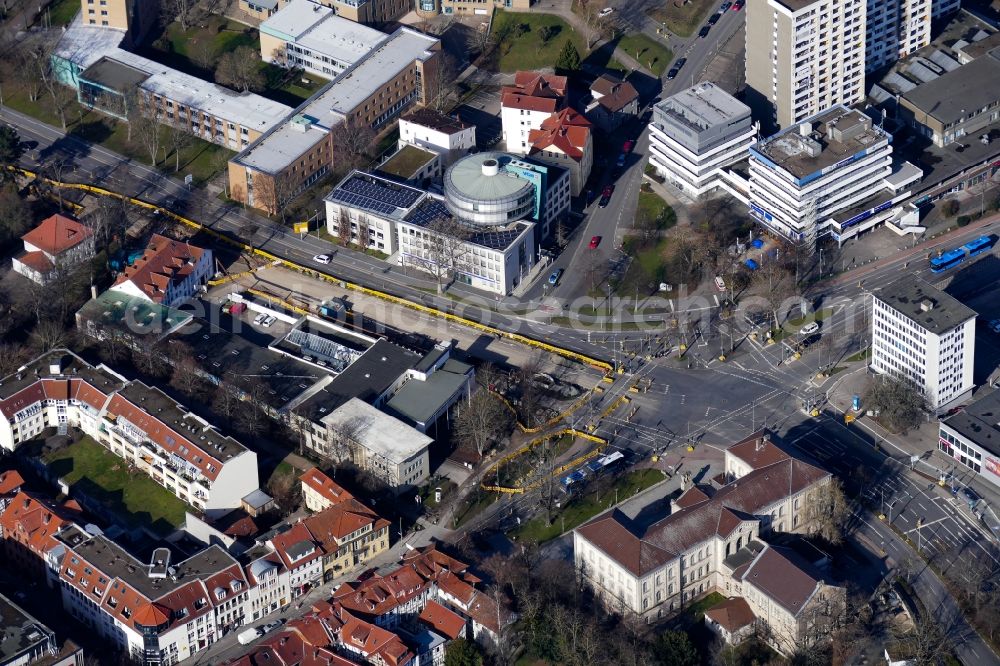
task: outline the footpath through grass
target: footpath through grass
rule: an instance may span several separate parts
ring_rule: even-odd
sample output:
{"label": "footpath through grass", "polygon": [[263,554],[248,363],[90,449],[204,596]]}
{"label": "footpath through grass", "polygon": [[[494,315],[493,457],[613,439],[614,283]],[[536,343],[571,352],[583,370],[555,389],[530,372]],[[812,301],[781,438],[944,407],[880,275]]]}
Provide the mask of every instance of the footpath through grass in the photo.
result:
{"label": "footpath through grass", "polygon": [[126,462],[113,454],[88,436],[78,442],[47,455],[44,460],[54,474],[65,481],[71,488],[102,504],[128,524],[147,526],[162,534],[184,523],[186,504],[155,482],[143,472],[137,471],[129,472]]}
{"label": "footpath through grass", "polygon": [[618,42],[617,47],[625,52],[656,75],[661,76],[673,59],[673,54],[669,49],[643,33],[636,33],[622,37]]}
{"label": "footpath through grass", "polygon": [[497,38],[498,60],[499,71],[507,73],[519,70],[533,70],[551,66],[556,62],[561,51],[567,41],[571,41],[579,53],[582,61],[587,55],[585,40],[577,33],[560,17],[548,14],[508,13],[498,9],[493,21],[493,35]]}
{"label": "footpath through grass", "polygon": [[616,499],[622,501],[655,484],[665,478],[661,470],[646,468],[625,473],[610,484],[605,480],[601,485],[599,496],[597,488],[588,489],[585,493],[570,500],[563,510],[555,515],[552,525],[547,523],[545,516],[540,516],[525,522],[510,534],[520,540],[527,540],[542,543],[558,537],[565,531],[571,530],[590,519],[613,506]]}

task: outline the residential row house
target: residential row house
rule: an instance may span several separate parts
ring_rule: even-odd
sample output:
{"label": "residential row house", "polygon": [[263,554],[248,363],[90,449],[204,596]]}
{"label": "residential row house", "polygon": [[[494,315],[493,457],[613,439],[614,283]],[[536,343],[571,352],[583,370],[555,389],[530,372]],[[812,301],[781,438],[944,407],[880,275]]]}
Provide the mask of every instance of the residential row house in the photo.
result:
{"label": "residential row house", "polygon": [[722,486],[692,486],[671,503],[671,514],[642,530],[621,513],[614,510],[574,530],[574,562],[583,579],[606,604],[651,620],[666,617],[713,592],[746,597],[758,618],[768,623],[777,649],[782,650],[799,638],[795,623],[784,616],[775,620],[782,605],[781,588],[755,587],[756,573],[769,569],[775,556],[760,540],[782,533],[806,533],[810,528],[808,506],[828,492],[831,474],[790,454],[771,441],[765,432],[759,432],[725,450],[725,473]]}
{"label": "residential row house", "polygon": [[88,436],[194,508],[210,516],[222,514],[241,506],[243,498],[258,489],[257,455],[232,438],[222,434],[209,423],[163,393],[136,380],[129,380],[104,365],[93,366],[66,349],[50,351],[30,362],[0,383],[0,449],[9,452],[38,437],[49,427],[65,434],[71,428]]}

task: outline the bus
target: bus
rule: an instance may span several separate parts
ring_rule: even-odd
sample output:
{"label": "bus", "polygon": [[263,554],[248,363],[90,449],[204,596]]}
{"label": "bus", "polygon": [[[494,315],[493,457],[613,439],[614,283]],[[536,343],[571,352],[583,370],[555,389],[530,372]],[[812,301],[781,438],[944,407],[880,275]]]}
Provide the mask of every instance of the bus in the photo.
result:
{"label": "bus", "polygon": [[987,235],[984,235],[963,245],[962,247],[966,252],[967,257],[972,257],[990,250],[994,243],[992,237]]}
{"label": "bus", "polygon": [[930,268],[933,273],[940,273],[950,269],[963,262],[966,258],[966,252],[964,248],[954,248],[930,260]]}

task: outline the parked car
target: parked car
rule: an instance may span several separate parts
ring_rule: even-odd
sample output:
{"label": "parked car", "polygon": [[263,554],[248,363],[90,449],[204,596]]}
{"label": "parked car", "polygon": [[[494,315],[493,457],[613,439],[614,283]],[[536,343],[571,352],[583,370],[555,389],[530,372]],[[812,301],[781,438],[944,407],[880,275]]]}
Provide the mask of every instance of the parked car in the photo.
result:
{"label": "parked car", "polygon": [[269,328],[272,324],[276,322],[276,317],[272,316],[266,316],[262,322],[261,321],[261,326],[265,328]]}
{"label": "parked car", "polygon": [[623,155],[631,152],[634,146],[634,141],[630,139],[624,142],[622,149]]}
{"label": "parked car", "polygon": [[977,493],[972,489],[968,487],[964,487],[962,490],[962,494],[966,499],[969,503],[970,507],[976,504],[980,499]]}
{"label": "parked car", "polygon": [[614,8],[608,7],[607,7],[600,10],[599,15],[602,18],[608,16],[614,12]]}
{"label": "parked car", "polygon": [[626,158],[626,154],[625,153],[621,153],[618,157],[616,161],[616,167],[620,168],[624,166]]}
{"label": "parked car", "polygon": [[745,4],[745,0],[735,0],[732,5],[731,11],[740,11]]}
{"label": "parked car", "polygon": [[245,645],[250,643],[260,636],[262,632],[256,628],[250,628],[239,633],[237,637],[239,643]]}
{"label": "parked car", "polygon": [[269,622],[265,624],[260,627],[261,632],[265,634],[280,628],[283,624],[283,620],[274,620],[276,621]]}
{"label": "parked car", "polygon": [[710,27],[711,26],[707,25],[701,28],[698,34],[699,38],[706,38],[710,31]]}
{"label": "parked car", "polygon": [[254,319],[253,322],[256,325],[261,325],[263,322],[265,318],[266,320],[267,315],[263,313],[259,313]]}
{"label": "parked car", "polygon": [[819,330],[820,326],[818,322],[812,321],[814,322],[810,322],[804,326],[799,331],[801,335],[811,335],[815,333]]}
{"label": "parked car", "polygon": [[714,26],[719,20],[722,16],[721,13],[715,13],[708,19],[708,23],[710,26]]}
{"label": "parked car", "polygon": [[610,200],[610,196],[608,195],[602,195],[598,203],[599,207],[602,208],[606,207],[609,204]]}
{"label": "parked car", "polygon": [[596,235],[591,238],[589,245],[589,249],[596,249],[599,245],[603,237]]}
{"label": "parked car", "polygon": [[314,262],[326,265],[330,264],[331,260],[331,256],[327,254],[320,254],[313,257]]}
{"label": "parked car", "polygon": [[554,286],[557,285],[565,269],[560,268],[557,269],[550,275],[548,280],[549,284]]}
{"label": "parked car", "polygon": [[991,330],[996,333],[1000,333],[1000,319],[995,319],[990,321],[988,325]]}
{"label": "parked car", "polygon": [[733,3],[729,2],[723,2],[719,9],[719,12],[724,12],[729,10]]}
{"label": "parked car", "polygon": [[667,77],[670,80],[674,79],[678,74],[681,69],[686,63],[686,58],[683,57],[676,60],[671,68],[668,72]]}
{"label": "parked car", "polygon": [[715,278],[715,285],[718,291],[722,292],[726,292],[726,285],[724,280],[720,275]]}
{"label": "parked car", "polygon": [[604,187],[602,191],[602,197],[606,197],[610,198],[613,194],[615,187],[612,183]]}

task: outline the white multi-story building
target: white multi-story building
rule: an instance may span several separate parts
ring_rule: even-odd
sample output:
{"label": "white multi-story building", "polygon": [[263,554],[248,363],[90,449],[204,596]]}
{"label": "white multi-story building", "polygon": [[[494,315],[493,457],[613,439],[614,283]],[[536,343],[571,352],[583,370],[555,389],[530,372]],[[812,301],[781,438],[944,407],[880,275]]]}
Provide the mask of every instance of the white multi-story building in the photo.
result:
{"label": "white multi-story building", "polygon": [[970,395],[973,388],[973,368],[975,345],[975,312],[948,294],[911,276],[875,291],[873,297],[871,369],[877,373],[898,376],[910,381],[922,390],[925,401],[932,410],[941,411]]}
{"label": "white multi-story building", "polygon": [[[757,541],[772,532],[806,532],[810,527],[808,505],[830,484],[831,474],[791,456],[758,432],[725,451],[727,484],[720,488],[693,486],[671,503],[671,514],[643,530],[637,529],[619,512],[607,513],[574,530],[574,559],[584,581],[593,588],[598,597],[616,608],[625,608],[648,619],[664,617],[716,590],[729,596],[752,593],[741,588],[746,571],[766,553],[768,547]],[[754,590],[751,606],[756,613],[769,607],[768,596],[797,616],[811,590],[780,590],[780,585],[771,590]],[[782,622],[782,642],[775,646],[784,651],[797,638],[795,623],[786,630]],[[759,616],[759,620],[770,623],[771,617]]]}
{"label": "white multi-story building", "polygon": [[655,106],[650,131],[649,162],[663,178],[692,198],[696,198],[714,189],[724,182],[723,168],[746,157],[750,146],[756,139],[759,126],[751,120],[751,109],[711,82],[704,82],[667,98]]}
{"label": "white multi-story building", "polygon": [[190,505],[211,517],[240,507],[243,498],[258,489],[257,455],[230,437],[224,436],[204,420],[187,410],[160,391],[136,381],[129,381],[104,366],[93,367],[66,350],[54,350],[28,364],[0,383],[0,412],[4,417],[0,430],[0,450],[13,451],[22,443],[36,437],[46,428],[77,428]]}
{"label": "white multi-story building", "polygon": [[932,0],[867,0],[865,51],[865,61],[866,71],[874,71],[907,56],[930,43]]}
{"label": "white multi-story building", "polygon": [[748,100],[765,126],[787,127],[835,105],[860,103],[864,98],[866,0],[750,0],[746,8],[746,77]]}
{"label": "white multi-story building", "polygon": [[454,161],[463,156],[475,147],[475,136],[476,128],[474,124],[467,123],[434,109],[423,107],[400,117],[398,147],[403,148],[406,144],[432,151],[442,156],[444,167],[450,166]]}
{"label": "white multi-story building", "polygon": [[567,77],[519,71],[515,73],[514,84],[503,87],[501,99],[501,111],[502,135],[506,151],[518,155],[527,155],[532,145],[528,134],[533,130],[541,129],[541,123],[564,107],[567,87]]}
{"label": "white multi-story building", "polygon": [[837,106],[750,146],[749,183],[751,215],[769,230],[795,242],[805,242],[811,246],[819,236],[829,235],[839,242],[898,215],[895,204],[910,195],[907,187],[923,175],[919,169],[906,162],[894,172],[890,136],[863,113]]}
{"label": "white multi-story building", "polygon": [[291,0],[260,25],[260,42],[261,58],[265,61],[288,67],[301,68],[308,72],[330,79],[341,73],[388,39],[389,35],[351,20],[338,16],[332,8],[311,0]]}
{"label": "white multi-story building", "polygon": [[940,422],[938,449],[950,459],[961,465],[960,471],[971,470],[980,478],[1000,488],[1000,420],[996,419],[1000,411],[1000,390],[991,390]]}
{"label": "white multi-story building", "polygon": [[153,234],[143,254],[131,265],[126,267],[111,287],[111,291],[116,291],[169,307],[180,305],[194,296],[198,289],[207,283],[214,273],[213,252],[202,248],[157,234]]}
{"label": "white multi-story building", "polygon": [[958,11],[961,5],[961,0],[932,0],[931,5],[931,17],[936,20],[948,14]]}

